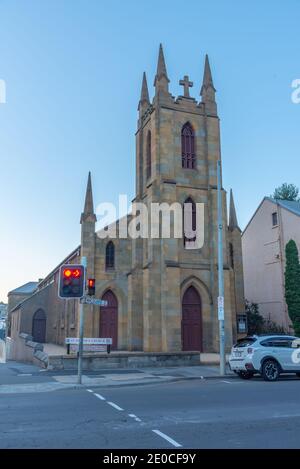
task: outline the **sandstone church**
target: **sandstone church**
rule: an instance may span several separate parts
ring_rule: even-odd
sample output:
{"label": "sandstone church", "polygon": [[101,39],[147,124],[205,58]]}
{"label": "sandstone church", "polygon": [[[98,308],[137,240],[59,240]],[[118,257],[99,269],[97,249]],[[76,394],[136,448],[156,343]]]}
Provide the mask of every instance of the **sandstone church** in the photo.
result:
{"label": "sandstone church", "polygon": [[[204,204],[204,246],[199,249],[187,249],[185,239],[120,238],[112,239],[100,239],[95,230],[96,218],[93,205],[91,177],[89,173],[84,209],[81,215],[81,244],[36,286],[35,290],[14,304],[14,291],[9,293],[12,303],[10,311],[11,334],[23,332],[32,334],[35,341],[64,344],[65,337],[78,337],[79,319],[77,300],[60,300],[57,295],[58,271],[62,263],[79,263],[82,255],[87,257],[87,277],[96,279],[96,297],[108,300],[108,307],[85,305],[85,337],[112,337],[114,350],[156,352],[196,351],[209,352],[218,352],[218,329],[217,306],[218,289],[217,224],[217,162],[220,158],[220,125],[215,97],[215,91],[209,61],[206,55],[200,103],[189,94],[192,85],[187,75],[179,82],[183,87],[183,96],[173,97],[169,89],[169,80],[162,47],[160,45],[157,69],[154,81],[155,95],[150,101],[146,77],[144,73],[138,111],[138,123],[136,135],[136,189],[135,202],[142,202],[149,206],[154,202]],[[226,193],[222,188],[223,206],[223,245],[225,308],[225,324],[227,347],[236,339],[238,319],[244,312],[244,294],[241,246],[241,232],[238,225],[232,193],[230,197],[229,222],[227,216]]]}

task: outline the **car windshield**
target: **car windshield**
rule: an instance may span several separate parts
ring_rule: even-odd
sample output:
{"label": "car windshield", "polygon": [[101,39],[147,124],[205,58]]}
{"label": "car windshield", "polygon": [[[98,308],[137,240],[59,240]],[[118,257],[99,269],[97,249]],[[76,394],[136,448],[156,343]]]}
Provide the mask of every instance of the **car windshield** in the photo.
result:
{"label": "car windshield", "polygon": [[234,346],[235,348],[246,347],[251,346],[257,339],[253,337],[245,337],[247,338],[240,339]]}

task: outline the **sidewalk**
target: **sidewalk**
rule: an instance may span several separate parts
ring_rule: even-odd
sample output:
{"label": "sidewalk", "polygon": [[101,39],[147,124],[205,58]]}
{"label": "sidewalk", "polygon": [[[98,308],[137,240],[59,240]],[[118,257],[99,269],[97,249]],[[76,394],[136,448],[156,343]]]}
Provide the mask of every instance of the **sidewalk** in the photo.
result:
{"label": "sidewalk", "polygon": [[[46,392],[64,389],[75,389],[93,387],[103,388],[108,387],[135,386],[139,385],[160,384],[180,381],[185,380],[226,379],[234,378],[236,375],[227,368],[225,376],[220,376],[218,366],[201,365],[197,366],[177,367],[130,369],[99,370],[96,372],[84,372],[82,379],[82,385],[77,385],[77,375],[74,371],[70,372],[65,372],[41,370],[37,367],[30,366],[32,374],[24,375],[20,375],[9,380],[1,379],[0,393],[25,393]],[[0,366],[0,378],[1,376],[1,364]]]}

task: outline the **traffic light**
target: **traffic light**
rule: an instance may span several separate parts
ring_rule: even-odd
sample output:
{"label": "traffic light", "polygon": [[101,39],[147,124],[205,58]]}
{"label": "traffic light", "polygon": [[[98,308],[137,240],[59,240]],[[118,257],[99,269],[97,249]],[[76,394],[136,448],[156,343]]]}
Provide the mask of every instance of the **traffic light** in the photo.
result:
{"label": "traffic light", "polygon": [[88,295],[91,296],[95,295],[95,279],[88,279]]}
{"label": "traffic light", "polygon": [[85,274],[85,270],[83,265],[65,264],[60,267],[59,280],[59,287],[58,296],[62,298],[80,298],[84,296]]}

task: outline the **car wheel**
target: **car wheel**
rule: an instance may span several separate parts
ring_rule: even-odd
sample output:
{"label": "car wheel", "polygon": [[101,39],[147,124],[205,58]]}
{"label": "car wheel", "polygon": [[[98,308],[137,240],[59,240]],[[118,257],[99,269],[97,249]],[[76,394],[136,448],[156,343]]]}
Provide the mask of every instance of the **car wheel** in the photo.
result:
{"label": "car wheel", "polygon": [[247,380],[252,378],[253,377],[253,373],[248,371],[240,371],[237,373],[240,378],[243,379]]}
{"label": "car wheel", "polygon": [[296,375],[299,379],[300,377],[300,372],[296,373]]}
{"label": "car wheel", "polygon": [[264,380],[267,381],[275,381],[279,378],[280,372],[280,366],[275,360],[269,359],[263,363],[262,368],[262,375]]}

